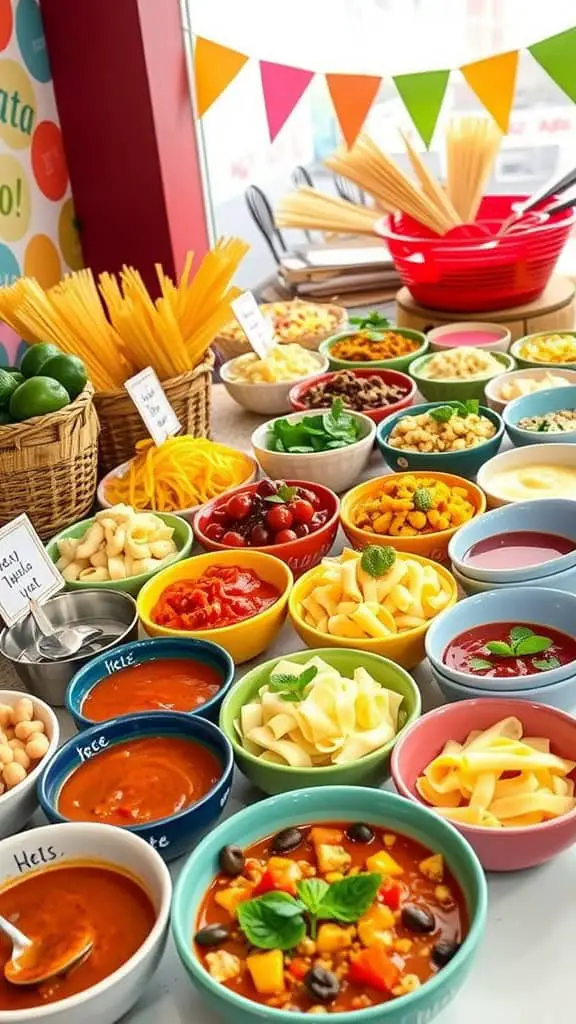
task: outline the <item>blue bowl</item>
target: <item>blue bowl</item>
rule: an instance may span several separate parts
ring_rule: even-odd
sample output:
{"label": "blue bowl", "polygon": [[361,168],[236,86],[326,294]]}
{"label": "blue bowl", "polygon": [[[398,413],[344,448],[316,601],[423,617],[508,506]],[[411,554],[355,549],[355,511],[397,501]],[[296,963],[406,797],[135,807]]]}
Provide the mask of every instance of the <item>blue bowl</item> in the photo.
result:
{"label": "blue bowl", "polygon": [[213,1015],[233,1024],[261,1024],[265,1021],[288,1024],[309,1019],[309,1015],[269,1007],[253,1002],[214,980],[197,959],[192,944],[199,907],[218,869],[218,852],[227,844],[247,845],[287,827],[312,822],[363,821],[396,830],[443,854],[464,895],[470,924],[468,933],[461,947],[450,963],[413,993],[375,1007],[335,1014],[339,1024],[419,1024],[433,1020],[452,1000],[463,983],[473,963],[485,928],[487,897],[486,881],[478,859],[468,842],[449,824],[424,807],[390,793],[370,788],[331,786],[288,792],[249,806],[224,822],[201,843],[184,865],[175,889],[172,907],[172,928],[179,956],[192,982],[200,991]]}
{"label": "blue bowl", "polygon": [[517,446],[554,442],[556,440],[560,443],[576,443],[576,428],[572,431],[559,433],[538,432],[528,430],[518,427],[518,422],[526,417],[540,416],[564,409],[576,410],[576,386],[553,388],[536,392],[516,399],[506,405],[502,415],[506,430],[513,443]]}
{"label": "blue bowl", "polygon": [[458,584],[467,596],[473,596],[491,591],[514,590],[528,586],[532,587],[559,590],[572,594],[576,594],[576,565],[563,571],[546,576],[514,583],[503,583],[480,581],[461,573],[453,564],[451,571]]}
{"label": "blue bowl", "polygon": [[[506,584],[524,582],[534,585],[537,578],[547,578],[576,566],[576,519],[574,500],[548,498],[515,503],[498,508],[475,518],[460,528],[451,539],[448,548],[448,555],[454,567],[465,577],[489,583]],[[573,551],[536,565],[512,569],[484,569],[469,564],[464,557],[467,551],[478,542],[497,535],[520,531],[550,533],[569,538],[575,546]],[[557,586],[551,582],[537,585]]]}
{"label": "blue bowl", "polygon": [[[442,613],[433,621],[426,634],[425,641],[426,654],[434,671],[469,689],[474,688],[484,692],[494,690],[494,679],[459,671],[445,664],[442,658],[447,647],[455,637],[479,625],[503,622],[541,626],[543,631],[546,626],[564,633],[571,637],[576,636],[576,595],[548,588],[523,586],[514,588],[506,587],[466,598]],[[545,689],[552,684],[576,676],[576,661],[541,672],[537,676],[539,688]],[[507,680],[508,689],[516,691],[529,688],[532,676],[518,676]]]}
{"label": "blue bowl", "polygon": [[496,433],[492,438],[474,447],[462,451],[431,453],[424,453],[401,450],[390,445],[387,440],[397,423],[402,419],[427,412],[431,409],[446,405],[446,402],[433,402],[412,407],[384,420],[378,428],[376,436],[377,444],[385,461],[393,471],[419,470],[447,472],[467,478],[473,478],[483,464],[497,454],[504,436],[504,425],[499,414],[484,406],[480,406],[479,413],[489,419],[497,428]]}
{"label": "blue bowl", "polygon": [[446,676],[433,667],[432,676],[446,701],[454,702],[476,698],[495,698],[519,700],[546,705],[571,713],[576,712],[576,675],[551,685],[519,690],[510,690],[495,688],[490,690],[461,685]]}
{"label": "blue bowl", "polygon": [[51,824],[69,821],[57,809],[59,793],[71,774],[86,760],[99,754],[103,749],[132,739],[163,736],[190,739],[208,748],[222,764],[222,776],[202,799],[177,813],[143,825],[125,826],[126,830],[142,838],[158,851],[167,862],[190,851],[191,847],[212,827],[220,816],[230,794],[233,772],[233,752],[229,741],[215,725],[200,717],[178,712],[166,711],[123,716],[101,723],[72,738],[57,751],[47,764],[38,782],[38,798],[43,811]]}
{"label": "blue bowl", "polygon": [[231,687],[234,677],[234,661],[225,649],[211,641],[189,638],[153,638],[130,642],[94,658],[74,675],[68,686],[65,699],[66,707],[79,731],[98,723],[82,714],[82,706],[87,696],[101,681],[117,671],[140,664],[165,658],[200,662],[213,668],[221,674],[223,682],[216,695],[198,707],[191,710],[189,714],[201,716],[217,723],[221,704]]}

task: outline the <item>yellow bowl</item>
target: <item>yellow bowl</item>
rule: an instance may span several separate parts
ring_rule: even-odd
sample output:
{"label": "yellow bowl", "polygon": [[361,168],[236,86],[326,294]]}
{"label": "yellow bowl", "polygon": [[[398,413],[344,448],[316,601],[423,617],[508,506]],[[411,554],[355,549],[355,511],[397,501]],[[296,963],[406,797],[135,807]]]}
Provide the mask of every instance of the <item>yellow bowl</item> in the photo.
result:
{"label": "yellow bowl", "polygon": [[[299,610],[302,600],[312,592],[322,574],[322,566],[318,566],[300,577],[293,586],[288,603],[290,616],[295,630],[309,648],[327,647],[332,648],[338,647],[357,649],[386,657],[407,669],[412,669],[423,660],[425,653],[425,634],[436,617],[432,618],[422,626],[383,638],[354,639],[347,637],[340,637],[320,631],[304,622]],[[444,581],[449,584],[450,592],[449,600],[443,611],[454,605],[458,596],[456,580],[446,568],[418,555],[410,554],[410,557],[424,566],[431,565]]]}
{"label": "yellow bowl", "polygon": [[[225,647],[237,665],[249,660],[264,652],[274,640],[286,619],[288,595],[293,584],[293,576],[287,565],[276,557],[259,551],[234,549],[195,556],[170,566],[153,577],[141,590],[137,600],[137,608],[141,625],[147,635],[157,637],[182,637],[208,640]],[[280,593],[278,600],[263,612],[232,625],[219,628],[192,631],[173,629],[156,624],[151,617],[151,613],[164,590],[173,583],[198,578],[211,566],[236,566],[253,570],[260,578],[276,587]]]}
{"label": "yellow bowl", "polygon": [[463,478],[452,474],[440,472],[413,472],[395,473],[372,479],[351,489],[341,501],[340,518],[342,527],[348,539],[356,550],[360,550],[371,544],[391,546],[399,551],[416,555],[449,565],[448,546],[453,535],[466,523],[444,530],[413,536],[395,536],[373,532],[367,529],[355,526],[352,520],[353,509],[361,502],[368,500],[379,492],[384,482],[392,479],[398,481],[407,476],[426,477],[446,484],[451,487],[462,487],[467,490],[469,499],[475,508],[474,518],[486,511],[486,496],[478,486]]}

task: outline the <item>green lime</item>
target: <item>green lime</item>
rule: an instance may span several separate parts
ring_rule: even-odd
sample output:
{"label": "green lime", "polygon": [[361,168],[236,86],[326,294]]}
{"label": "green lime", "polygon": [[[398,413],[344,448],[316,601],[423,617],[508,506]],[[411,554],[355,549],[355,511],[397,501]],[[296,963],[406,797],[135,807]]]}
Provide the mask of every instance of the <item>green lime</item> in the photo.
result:
{"label": "green lime", "polygon": [[62,384],[72,400],[84,389],[87,381],[87,372],[84,364],[77,356],[60,354],[50,357],[42,366],[42,376],[50,377]]}
{"label": "green lime", "polygon": [[20,421],[36,416],[57,411],[70,404],[70,398],[65,388],[58,382],[49,377],[39,376],[27,380],[16,389],[11,398],[9,408],[11,417],[15,420]]}
{"label": "green lime", "polygon": [[50,357],[59,354],[59,349],[54,345],[50,343],[40,343],[29,346],[21,361],[20,370],[24,377],[30,378],[39,374],[42,366]]}
{"label": "green lime", "polygon": [[18,387],[20,382],[15,377],[15,376],[0,368],[0,409],[6,408],[8,405],[12,394]]}

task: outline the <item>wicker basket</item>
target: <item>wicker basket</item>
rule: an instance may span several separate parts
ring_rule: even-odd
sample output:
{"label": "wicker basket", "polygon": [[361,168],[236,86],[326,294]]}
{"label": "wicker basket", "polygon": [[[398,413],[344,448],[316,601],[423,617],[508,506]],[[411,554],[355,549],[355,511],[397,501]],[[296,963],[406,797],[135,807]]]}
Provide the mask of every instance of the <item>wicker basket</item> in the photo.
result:
{"label": "wicker basket", "polygon": [[[296,343],[310,350],[317,350],[321,342],[335,334],[345,329],[348,324],[348,311],[342,306],[307,302],[303,300],[296,299],[263,304],[261,308],[265,315],[274,306],[280,305],[291,306],[320,306],[331,314],[334,319],[334,325],[327,331],[310,335],[303,335],[290,339],[292,343]],[[213,344],[223,362],[252,351],[247,341],[241,335],[240,329],[233,320],[224,330],[225,333],[229,327],[233,330],[234,336],[223,333],[216,337]]]}
{"label": "wicker basket", "polygon": [[23,512],[27,513],[40,537],[45,540],[87,515],[93,506],[97,482],[98,422],[93,402],[93,388],[88,384],[81,394],[69,405],[59,411],[32,418],[23,422],[0,427],[0,526]]}
{"label": "wicker basket", "polygon": [[[104,475],[134,456],[136,442],[149,437],[145,426],[128,393],[124,389],[113,392],[96,394],[94,400],[101,426],[99,460],[99,475]],[[204,361],[192,370],[162,382],[163,389],[182,426],[182,433],[198,437],[208,437],[210,432],[210,410],[212,375],[214,357],[212,352],[208,352]]]}

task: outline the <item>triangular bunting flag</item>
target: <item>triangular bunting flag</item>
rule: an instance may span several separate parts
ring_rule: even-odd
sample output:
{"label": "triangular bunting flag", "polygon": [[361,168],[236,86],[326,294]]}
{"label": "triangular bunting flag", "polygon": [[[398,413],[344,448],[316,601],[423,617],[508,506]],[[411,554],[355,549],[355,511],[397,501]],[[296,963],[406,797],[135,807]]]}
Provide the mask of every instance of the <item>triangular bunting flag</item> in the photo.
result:
{"label": "triangular bunting flag", "polygon": [[198,36],[193,56],[196,88],[197,111],[198,117],[202,117],[214,102],[222,93],[236,76],[247,61],[248,56]]}
{"label": "triangular bunting flag", "polygon": [[260,60],[260,68],[263,92],[270,137],[271,141],[274,140],[301,97],[314,76],[314,72]]}
{"label": "triangular bunting flag", "polygon": [[496,123],[504,134],[508,133],[510,114],[514,99],[515,86],[519,55],[519,51],[511,51],[462,66],[460,69],[465,79]]}
{"label": "triangular bunting flag", "polygon": [[527,48],[534,58],[553,80],[573,102],[576,102],[576,26],[564,32],[548,38]]}
{"label": "triangular bunting flag", "polygon": [[382,78],[362,75],[338,74],[326,74],[326,80],[336,115],[343,135],[348,147],[352,147],[360,131],[381,83]]}
{"label": "triangular bunting flag", "polygon": [[429,147],[436,125],[444,98],[450,73],[448,69],[411,74],[395,76],[393,80],[413,123],[426,147]]}

